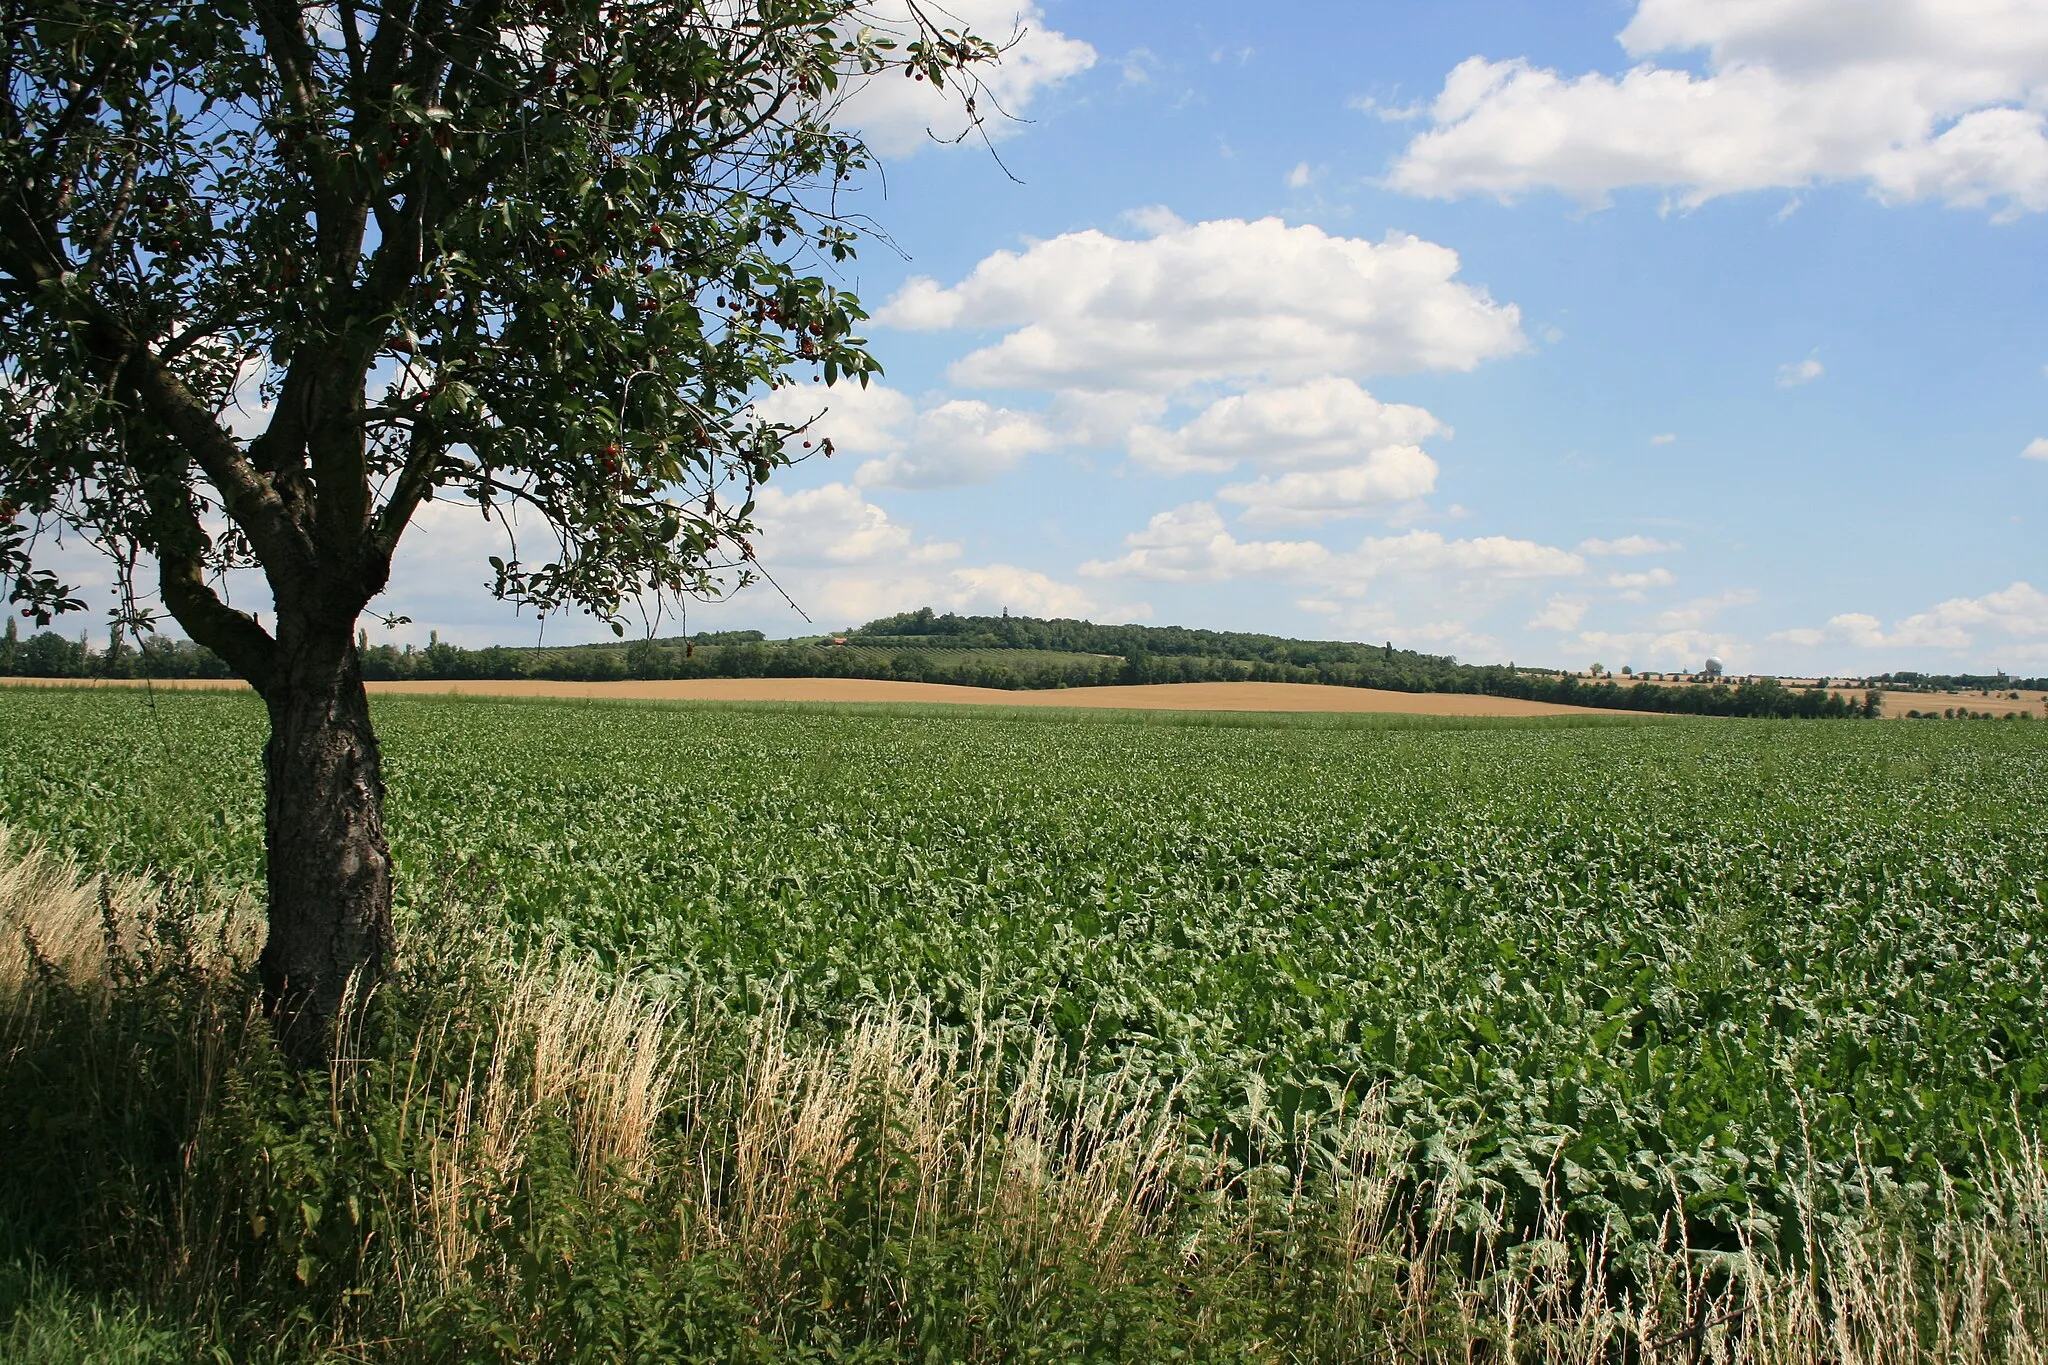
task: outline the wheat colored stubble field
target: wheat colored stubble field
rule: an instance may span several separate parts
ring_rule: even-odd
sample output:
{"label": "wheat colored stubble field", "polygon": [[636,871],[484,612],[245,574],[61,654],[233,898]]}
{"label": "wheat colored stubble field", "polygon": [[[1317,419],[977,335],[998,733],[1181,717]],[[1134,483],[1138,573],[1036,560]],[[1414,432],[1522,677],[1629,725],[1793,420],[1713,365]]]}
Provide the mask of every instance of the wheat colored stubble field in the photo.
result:
{"label": "wheat colored stubble field", "polygon": [[[1554,715],[1635,714],[1473,694],[1411,693],[1316,684],[1236,682],[1179,683],[1044,690],[1016,690],[884,680],[824,678],[721,678],[717,679],[566,682],[543,680],[461,680],[368,683],[371,694],[452,695],[580,700],[942,704],[1135,710],[1390,714],[1504,718]],[[186,689],[241,689],[243,683],[206,680],[153,682],[156,687]],[[65,680],[65,686],[144,686],[127,680]],[[48,680],[0,679],[4,682],[31,683]]]}

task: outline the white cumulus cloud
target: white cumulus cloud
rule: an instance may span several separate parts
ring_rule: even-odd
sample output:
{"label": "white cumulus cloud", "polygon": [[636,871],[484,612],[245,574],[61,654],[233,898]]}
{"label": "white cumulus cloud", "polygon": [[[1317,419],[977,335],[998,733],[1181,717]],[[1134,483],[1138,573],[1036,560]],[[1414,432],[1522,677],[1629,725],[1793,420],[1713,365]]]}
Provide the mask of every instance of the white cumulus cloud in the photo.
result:
{"label": "white cumulus cloud", "polygon": [[2037,437],[2028,443],[2021,453],[2021,457],[2026,459],[2048,461],[2048,437]]}
{"label": "white cumulus cloud", "polygon": [[[886,158],[905,157],[935,143],[958,141],[971,127],[964,99],[975,93],[983,130],[994,140],[1010,136],[1022,126],[1021,120],[1041,93],[1091,68],[1098,58],[1094,47],[1049,27],[1038,5],[1010,0],[948,0],[943,8],[926,7],[927,14],[941,26],[963,29],[1006,48],[998,64],[977,68],[983,89],[978,92],[952,85],[942,92],[898,72],[855,82],[842,104],[838,120],[859,130],[873,151]],[[876,0],[864,8],[863,21],[905,42],[916,30],[907,0]]]}
{"label": "white cumulus cloud", "polygon": [[1059,581],[1043,573],[1004,563],[955,569],[932,595],[933,603],[954,611],[992,614],[1001,610],[1047,618],[1088,618],[1100,620],[1132,620],[1150,616],[1150,608],[1142,604],[1109,604],[1079,586]]}
{"label": "white cumulus cloud", "polygon": [[1758,600],[1758,594],[1753,589],[1730,589],[1720,593],[1695,599],[1658,613],[1653,619],[1653,625],[1661,632],[1699,631],[1731,608],[1752,604]]}
{"label": "white cumulus cloud", "polygon": [[[1127,536],[1121,556],[1083,563],[1076,572],[1083,579],[1120,579],[1194,586],[1260,580],[1292,588],[1298,608],[1329,617],[1333,626],[1362,639],[1392,638],[1423,648],[1450,648],[1462,653],[1497,655],[1503,646],[1484,631],[1481,618],[1510,602],[1537,616],[1536,625],[1559,631],[1576,630],[1586,611],[1586,597],[1555,592],[1588,573],[1585,558],[1567,549],[1506,535],[1452,537],[1426,529],[1363,538],[1347,549],[1333,549],[1316,540],[1255,536],[1228,524],[1213,502],[1192,502],[1156,514],[1143,528]],[[1543,593],[1553,593],[1547,606],[1536,605]]]}
{"label": "white cumulus cloud", "polygon": [[[1623,187],[1660,187],[1690,207],[1721,195],[1768,188],[1794,190],[1824,181],[1862,182],[1888,203],[1933,199],[1959,208],[1998,205],[2001,213],[2048,210],[2048,144],[2042,116],[2048,97],[2048,6],[2033,0],[1642,0],[1619,40],[1636,65],[1616,77],[1595,72],[1573,76],[1518,60],[1469,59],[1452,70],[1430,110],[1430,126],[1408,144],[1390,172],[1392,186],[1436,198],[1478,193],[1510,198],[1543,186],[1596,204]],[[1703,52],[1705,74],[1654,63],[1659,54]]]}
{"label": "white cumulus cloud", "polygon": [[1247,462],[1272,470],[1334,467],[1353,463],[1370,452],[1390,444],[1411,446],[1449,431],[1435,416],[1418,406],[1382,403],[1352,379],[1324,375],[1296,385],[1268,386],[1218,399],[1176,430],[1143,423],[1130,431],[1127,444],[1133,459],[1144,467],[1165,473],[1225,472]]}
{"label": "white cumulus cloud", "polygon": [[1432,530],[1413,530],[1398,536],[1368,538],[1346,559],[1349,567],[1364,578],[1386,575],[1501,580],[1576,576],[1585,572],[1584,559],[1572,552],[1537,542],[1502,536],[1449,539]]}
{"label": "white cumulus cloud", "polygon": [[2022,646],[2021,654],[2038,658],[2048,642],[2048,595],[2022,580],[1978,598],[1954,598],[1900,620],[1888,632],[1879,618],[1866,613],[1843,613],[1830,618],[1823,628],[1804,627],[1780,632],[1772,638],[1805,646],[1838,643],[1861,649],[1918,648],[1963,652],[1993,644]]}
{"label": "white cumulus cloud", "polygon": [[1623,557],[1675,552],[1683,548],[1679,543],[1659,540],[1638,534],[1634,534],[1613,540],[1589,539],[1582,542],[1577,548],[1580,553],[1598,557]]}
{"label": "white cumulus cloud", "polygon": [[1631,593],[1638,593],[1648,587],[1671,587],[1671,583],[1677,583],[1677,576],[1667,569],[1646,569],[1640,573],[1609,573],[1608,578],[1608,587],[1619,587]]}
{"label": "white cumulus cloud", "polygon": [[766,419],[804,427],[807,441],[831,440],[836,451],[877,456],[858,467],[854,481],[865,487],[936,488],[985,482],[1017,466],[1032,454],[1055,447],[1060,441],[1040,417],[991,405],[978,399],[946,399],[920,410],[908,396],[881,385],[840,384],[825,390],[788,385],[757,400],[755,408]]}
{"label": "white cumulus cloud", "polygon": [[1553,595],[1546,602],[1543,607],[1528,623],[1530,628],[1554,630],[1568,632],[1577,629],[1586,614],[1587,604],[1584,600],[1560,595]]}
{"label": "white cumulus cloud", "polygon": [[1777,373],[1777,385],[1782,388],[1796,387],[1808,383],[1821,376],[1825,371],[1824,365],[1816,358],[1811,356],[1806,359],[1781,365]]}
{"label": "white cumulus cloud", "polygon": [[1296,577],[1329,562],[1331,553],[1319,543],[1300,541],[1240,541],[1229,532],[1213,504],[1192,503],[1154,515],[1145,529],[1126,536],[1127,553],[1116,560],[1085,562],[1078,572],[1088,577],[1129,577],[1176,583],[1217,582],[1252,576]]}
{"label": "white cumulus cloud", "polygon": [[1037,416],[997,408],[979,400],[955,398],[921,413],[905,448],[862,466],[855,477],[861,485],[907,488],[929,488],[983,482],[1018,465],[1031,454],[1051,448],[1059,441]]}
{"label": "white cumulus cloud", "polygon": [[784,385],[756,399],[752,407],[763,420],[803,428],[813,440],[832,439],[836,448],[855,454],[891,451],[901,448],[903,430],[916,416],[916,404],[908,395],[884,385],[844,382],[830,386]]}
{"label": "white cumulus cloud", "polygon": [[1639,668],[1698,670],[1709,655],[1734,665],[1749,651],[1743,640],[1715,622],[1730,609],[1755,603],[1759,595],[1752,590],[1735,589],[1694,599],[1656,613],[1635,628],[1616,630],[1582,630],[1568,642],[1591,658],[1602,659],[1615,668],[1627,663]]}
{"label": "white cumulus cloud", "polygon": [[1316,226],[1230,219],[1193,224],[1161,224],[1157,234],[1135,241],[1088,229],[986,257],[963,280],[949,286],[925,276],[910,281],[876,316],[879,323],[909,329],[1008,328],[1007,334],[952,366],[953,382],[971,387],[1026,388],[1082,395],[1171,395],[1197,384],[1226,381],[1286,383],[1321,376],[1470,368],[1525,346],[1518,309],[1456,279],[1460,260],[1452,249],[1399,233],[1377,242],[1331,235]]}
{"label": "white cumulus cloud", "polygon": [[757,518],[762,530],[756,541],[762,560],[785,592],[815,622],[851,622],[926,605],[944,610],[993,612],[1004,609],[1035,615],[1129,621],[1150,614],[1146,604],[1113,601],[1040,572],[1008,564],[960,565],[961,546],[955,542],[923,540],[849,484],[837,483],[791,492],[770,486],[760,491]]}
{"label": "white cumulus cloud", "polygon": [[[996,563],[940,569],[876,566],[827,572],[814,569],[778,573],[778,581],[816,625],[849,624],[926,606],[940,610],[990,615],[1002,611],[1048,617],[1073,617],[1102,621],[1134,621],[1151,615],[1148,604],[1102,598],[1084,588],[1020,566]],[[752,608],[757,614],[766,594],[757,585]]]}
{"label": "white cumulus cloud", "polygon": [[760,528],[758,539],[763,559],[772,566],[860,565],[877,563],[926,564],[958,558],[961,546],[953,542],[919,542],[909,528],[891,519],[884,509],[866,500],[858,490],[844,483],[834,483],[792,492],[771,485],[761,488],[756,499],[756,520]]}
{"label": "white cumulus cloud", "polygon": [[1436,462],[1416,446],[1387,446],[1374,450],[1359,464],[1337,469],[1293,472],[1223,487],[1217,495],[1221,500],[1241,505],[1247,521],[1269,524],[1303,524],[1376,512],[1416,501],[1434,489],[1438,468]]}

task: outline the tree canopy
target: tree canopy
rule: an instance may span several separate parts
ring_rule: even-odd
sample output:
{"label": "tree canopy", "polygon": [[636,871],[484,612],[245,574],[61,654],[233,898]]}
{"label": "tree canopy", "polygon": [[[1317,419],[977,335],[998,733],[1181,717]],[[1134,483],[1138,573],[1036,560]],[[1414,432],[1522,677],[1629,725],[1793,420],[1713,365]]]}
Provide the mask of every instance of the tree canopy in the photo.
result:
{"label": "tree canopy", "polygon": [[317,6],[285,0],[8,0],[0,136],[0,293],[11,322],[0,338],[0,554],[12,601],[41,623],[79,598],[32,561],[38,538],[63,525],[90,535],[125,565],[157,560],[164,606],[253,681],[273,665],[274,640],[214,591],[223,570],[261,566],[282,611],[293,598],[352,614],[383,587],[399,537],[426,498],[453,493],[538,541],[496,559],[496,590],[545,610],[574,605],[614,620],[635,593],[703,590],[718,570],[747,566],[753,489],[787,459],[792,432],[754,419],[747,400],[766,385],[869,376],[859,302],[816,268],[849,258],[861,229],[839,194],[868,157],[832,119],[849,78],[957,79],[994,51],[983,41],[912,18],[894,33],[869,25],[851,0],[385,0]]}
{"label": "tree canopy", "polygon": [[[161,608],[265,698],[269,936],[261,965],[266,1001],[294,1049],[315,1053],[352,992],[376,979],[390,950],[391,862],[383,832],[381,763],[362,678],[355,622],[386,585],[400,539],[429,500],[451,497],[504,527],[507,549],[490,560],[497,594],[544,611],[577,607],[614,623],[636,598],[711,592],[749,576],[754,491],[807,445],[800,430],[759,419],[751,400],[785,382],[865,382],[877,367],[858,332],[863,309],[831,276],[864,231],[843,197],[869,158],[837,117],[852,83],[898,78],[960,89],[972,119],[976,68],[997,50],[899,0],[886,15],[849,0],[0,0],[0,484],[0,570],[12,605],[41,624],[83,602],[38,556],[51,533],[76,532],[119,566],[118,621],[152,621],[136,572],[154,560]],[[262,571],[271,620],[225,596],[236,568]]]}

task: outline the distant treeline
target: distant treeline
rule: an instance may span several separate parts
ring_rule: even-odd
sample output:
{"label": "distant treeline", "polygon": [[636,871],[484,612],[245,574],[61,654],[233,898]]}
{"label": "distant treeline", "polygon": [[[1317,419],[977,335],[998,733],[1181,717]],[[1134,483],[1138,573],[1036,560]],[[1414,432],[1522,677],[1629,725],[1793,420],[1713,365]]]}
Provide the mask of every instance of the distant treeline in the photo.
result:
{"label": "distant treeline", "polygon": [[[1840,718],[1877,715],[1877,693],[1853,701],[1826,688],[1792,689],[1768,678],[1701,686],[1587,681],[1550,671],[1462,664],[1450,657],[1372,645],[1169,627],[1103,626],[1084,621],[938,615],[927,610],[886,618],[817,642],[770,642],[754,630],[586,646],[466,649],[434,638],[423,648],[361,642],[362,673],[371,681],[518,680],[594,681],[731,677],[847,677],[958,684],[1012,690],[1207,681],[1314,683],[1410,692],[1469,693],[1619,710],[1720,716]],[[232,675],[210,652],[193,643],[150,637],[139,647],[120,640],[99,648],[48,631],[20,640],[11,621],[0,644],[0,675],[58,678],[225,678]]]}
{"label": "distant treeline", "polygon": [[1874,692],[1855,702],[1821,688],[1793,690],[1767,678],[1713,686],[1623,685],[1612,680],[1588,684],[1566,673],[1458,663],[1455,658],[1356,642],[1300,640],[1261,634],[1133,625],[1106,626],[1077,620],[935,614],[929,608],[877,620],[846,634],[847,644],[879,646],[891,641],[937,648],[1054,649],[1123,656],[1123,666],[1110,681],[1143,683],[1222,680],[1305,682],[1403,691],[1475,693],[1573,705],[1676,714],[1772,717],[1827,717],[1876,716],[1880,702]]}
{"label": "distant treeline", "polygon": [[93,678],[227,679],[234,676],[222,661],[205,648],[191,642],[153,635],[145,637],[140,646],[116,635],[96,648],[84,634],[72,640],[49,630],[21,639],[16,622],[10,618],[0,636],[0,675],[56,679]]}
{"label": "distant treeline", "polygon": [[1589,684],[1567,675],[1512,673],[1498,669],[1477,669],[1488,676],[1478,692],[1562,704],[1662,713],[1767,718],[1875,718],[1881,714],[1881,694],[1867,690],[1859,701],[1823,687],[1794,689],[1770,678],[1745,679],[1735,684],[1677,686],[1643,683],[1625,686],[1611,679]]}
{"label": "distant treeline", "polygon": [[1871,680],[1873,684],[1889,690],[1931,692],[1965,691],[1996,692],[2013,690],[2048,691],[2048,677],[2016,678],[2002,674],[1988,675],[1963,674],[1957,675],[1899,672],[1885,674]]}
{"label": "distant treeline", "polygon": [[1449,657],[1356,642],[1301,640],[1254,633],[1212,631],[1173,626],[1107,625],[1072,619],[940,615],[927,608],[873,621],[844,635],[849,647],[1058,651],[1123,659],[1124,667],[1109,682],[1155,682],[1233,680],[1320,682],[1414,692],[1464,690],[1457,682],[1472,670]]}

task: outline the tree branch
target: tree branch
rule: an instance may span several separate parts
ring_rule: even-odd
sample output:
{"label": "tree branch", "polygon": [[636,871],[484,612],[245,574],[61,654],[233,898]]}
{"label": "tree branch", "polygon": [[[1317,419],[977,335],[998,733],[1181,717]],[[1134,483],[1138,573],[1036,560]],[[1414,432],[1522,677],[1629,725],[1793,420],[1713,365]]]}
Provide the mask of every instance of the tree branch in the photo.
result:
{"label": "tree branch", "polygon": [[159,562],[159,596],[190,637],[215,653],[260,693],[267,693],[274,682],[279,660],[276,642],[250,614],[228,607],[206,582],[202,548],[207,538],[190,501],[190,492],[180,476],[143,482],[156,543],[152,548]]}
{"label": "tree branch", "polygon": [[88,253],[88,268],[96,273],[102,267],[113,245],[117,233],[130,208],[139,168],[139,160],[132,152],[124,163],[122,179],[114,202]]}
{"label": "tree branch", "polygon": [[129,344],[114,356],[131,372],[129,380],[149,412],[192,458],[220,494],[227,513],[248,538],[274,587],[283,591],[304,590],[312,585],[316,572],[314,551],[271,482],[253,468],[242,449],[221,429],[212,412],[147,348],[129,338]]}
{"label": "tree branch", "polygon": [[349,0],[341,0],[339,7],[339,23],[347,56],[351,81],[360,81],[363,74],[363,52],[355,5]]}
{"label": "tree branch", "polygon": [[384,506],[375,514],[365,548],[362,582],[365,601],[381,592],[388,580],[391,564],[399,541],[419,507],[434,494],[435,476],[443,452],[441,437],[435,423],[422,419],[414,423],[407,460]]}

